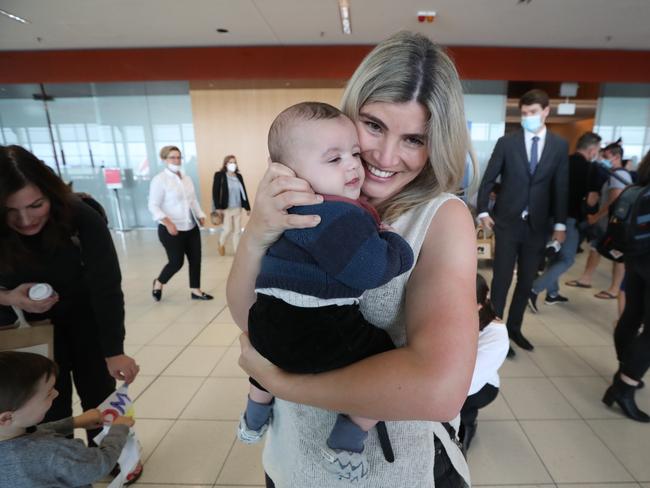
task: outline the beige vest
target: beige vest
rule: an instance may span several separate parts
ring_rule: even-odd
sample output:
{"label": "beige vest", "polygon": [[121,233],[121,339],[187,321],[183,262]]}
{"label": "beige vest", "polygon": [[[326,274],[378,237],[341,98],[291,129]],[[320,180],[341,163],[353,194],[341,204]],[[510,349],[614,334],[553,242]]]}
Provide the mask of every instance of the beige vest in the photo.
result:
{"label": "beige vest", "polygon": [[[320,467],[321,460],[319,449],[324,445],[336,418],[336,413],[276,399],[273,418],[263,456],[265,470],[278,488],[350,488],[350,482],[333,480],[330,474]],[[432,488],[434,484],[433,476],[434,454],[434,434],[440,438],[453,464],[466,481],[470,484],[469,470],[462,454],[440,423],[424,421],[385,422],[396,457],[394,464],[386,462],[379,444],[375,428],[371,431],[365,444],[365,451],[369,461],[369,475],[367,479],[354,485],[360,488]],[[405,290],[411,271],[407,271],[380,288],[367,291],[361,299],[361,310],[368,321],[388,331],[397,347],[403,346],[406,341],[404,314]],[[405,213],[392,226],[412,247],[416,261],[432,218],[443,203],[455,197],[449,194],[442,194],[431,201]],[[458,430],[459,417],[451,424]]]}

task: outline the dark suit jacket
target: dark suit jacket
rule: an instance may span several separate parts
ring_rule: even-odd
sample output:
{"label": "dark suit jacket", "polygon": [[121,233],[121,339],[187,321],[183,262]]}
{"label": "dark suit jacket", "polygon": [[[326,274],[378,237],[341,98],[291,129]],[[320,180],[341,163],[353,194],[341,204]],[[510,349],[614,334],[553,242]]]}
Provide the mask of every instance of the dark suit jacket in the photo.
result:
{"label": "dark suit jacket", "polygon": [[[221,171],[215,172],[213,180],[212,192],[214,208],[219,210],[228,208],[228,202],[229,194],[227,182],[226,171]],[[236,175],[242,186],[244,195],[242,195],[241,204],[245,210],[250,210],[250,205],[245,185],[241,174],[237,171]]]}
{"label": "dark suit jacket", "polygon": [[477,209],[479,213],[488,211],[489,195],[498,177],[501,176],[501,184],[495,206],[491,213],[497,227],[502,229],[520,220],[522,212],[528,207],[529,220],[533,230],[542,231],[548,224],[549,216],[553,216],[555,223],[565,223],[567,215],[569,167],[568,162],[568,145],[566,141],[547,130],[543,151],[534,174],[530,174],[523,130],[503,136],[497,142],[482,179],[477,200]]}

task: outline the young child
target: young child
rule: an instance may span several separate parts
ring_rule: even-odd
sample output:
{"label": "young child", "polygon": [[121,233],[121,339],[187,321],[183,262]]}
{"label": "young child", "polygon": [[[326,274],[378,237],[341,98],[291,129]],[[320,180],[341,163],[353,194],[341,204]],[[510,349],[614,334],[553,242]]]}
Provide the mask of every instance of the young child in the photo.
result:
{"label": "young child", "polygon": [[[395,233],[384,229],[374,208],[359,199],[364,176],[356,130],[353,122],[339,110],[325,103],[304,102],[288,108],[278,115],[270,129],[268,142],[271,159],[289,166],[299,177],[309,182],[314,191],[325,198],[322,204],[290,208],[291,213],[321,216],[321,222],[316,228],[287,230],[264,256],[256,283],[257,300],[249,312],[249,334],[252,345],[269,360],[286,371],[297,373],[316,373],[336,369],[394,348],[389,335],[366,321],[359,310],[359,298],[365,290],[381,286],[413,266],[413,253],[407,242]],[[339,414],[326,444],[321,449],[324,467],[341,479],[356,481],[368,475],[368,462],[363,452],[365,439],[377,420]],[[241,418],[238,436],[243,442],[252,443],[261,439],[271,419],[273,397],[253,379],[246,411]]]}
{"label": "young child", "polygon": [[115,419],[109,432],[99,447],[88,448],[81,440],[64,437],[72,434],[74,428],[94,429],[102,426],[102,416],[98,409],[89,410],[78,416],[39,425],[58,393],[54,388],[57,371],[57,365],[46,357],[30,353],[7,351],[0,354],[0,486],[13,488],[60,487],[92,487],[91,483],[108,475],[115,466],[125,443],[129,429],[134,423],[133,418],[119,417]]}
{"label": "young child", "polygon": [[505,359],[509,348],[509,342],[507,330],[504,323],[496,318],[496,315],[488,298],[489,288],[486,281],[482,275],[477,274],[477,301],[479,312],[479,332],[477,358],[470,387],[467,398],[461,410],[461,423],[459,436],[466,453],[477,430],[477,422],[478,410],[488,405],[497,397],[500,385],[498,371]]}

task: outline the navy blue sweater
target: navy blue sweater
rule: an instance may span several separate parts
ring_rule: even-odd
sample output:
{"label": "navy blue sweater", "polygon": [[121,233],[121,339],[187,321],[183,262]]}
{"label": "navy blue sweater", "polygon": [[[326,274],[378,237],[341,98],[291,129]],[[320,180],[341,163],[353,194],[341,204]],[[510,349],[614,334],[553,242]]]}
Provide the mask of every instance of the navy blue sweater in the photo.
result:
{"label": "navy blue sweater", "polygon": [[414,262],[413,253],[408,243],[396,233],[378,230],[379,219],[357,201],[338,197],[326,198],[323,204],[290,208],[290,213],[321,216],[321,222],[317,227],[306,229],[293,229],[285,231],[282,236],[267,252],[262,261],[260,273],[256,281],[256,288],[278,288],[321,298],[357,298],[366,290],[379,287],[411,268]]}

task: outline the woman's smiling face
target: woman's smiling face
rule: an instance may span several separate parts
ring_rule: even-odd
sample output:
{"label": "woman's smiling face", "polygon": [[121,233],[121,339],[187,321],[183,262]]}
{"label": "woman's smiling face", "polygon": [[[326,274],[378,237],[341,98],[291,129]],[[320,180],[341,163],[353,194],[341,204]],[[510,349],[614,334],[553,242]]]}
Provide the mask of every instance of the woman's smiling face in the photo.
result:
{"label": "woman's smiling face", "polygon": [[428,118],[427,110],[418,102],[412,101],[404,103],[372,102],[362,106],[356,123],[361,149],[361,156],[365,171],[365,181],[361,191],[369,200],[371,204],[376,205],[400,192],[404,187],[418,176],[427,163],[429,154],[427,143],[428,138],[426,129]]}

